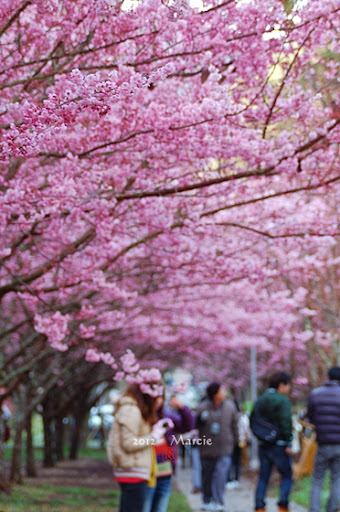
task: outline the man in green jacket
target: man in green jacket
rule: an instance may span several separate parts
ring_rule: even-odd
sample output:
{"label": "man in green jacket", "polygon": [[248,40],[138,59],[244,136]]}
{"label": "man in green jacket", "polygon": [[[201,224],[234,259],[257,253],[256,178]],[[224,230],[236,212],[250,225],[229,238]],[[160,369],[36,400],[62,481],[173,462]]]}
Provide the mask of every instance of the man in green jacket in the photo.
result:
{"label": "man in green jacket", "polygon": [[278,504],[278,512],[289,512],[289,495],[293,484],[292,473],[291,447],[292,433],[292,416],[291,403],[288,396],[290,389],[290,376],[284,372],[277,372],[270,377],[268,390],[259,398],[256,404],[256,413],[260,417],[279,428],[279,435],[277,440],[273,443],[259,441],[259,449],[260,469],[255,498],[255,510],[258,512],[265,512],[265,498],[269,480],[273,467],[276,466],[281,476],[280,497]]}

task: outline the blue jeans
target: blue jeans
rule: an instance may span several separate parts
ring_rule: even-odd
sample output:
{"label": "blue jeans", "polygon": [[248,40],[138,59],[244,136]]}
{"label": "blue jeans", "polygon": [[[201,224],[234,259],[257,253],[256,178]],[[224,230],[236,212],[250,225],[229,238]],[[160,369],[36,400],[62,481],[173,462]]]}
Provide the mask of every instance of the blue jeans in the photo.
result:
{"label": "blue jeans", "polygon": [[278,504],[280,506],[288,508],[290,492],[293,484],[292,473],[292,466],[291,457],[285,453],[285,446],[269,445],[264,444],[259,446],[259,451],[260,467],[259,478],[256,490],[255,503],[255,508],[265,508],[265,498],[269,481],[273,466],[276,466],[281,476],[280,497]]}
{"label": "blue jeans", "polygon": [[202,484],[201,473],[201,464],[199,447],[193,446],[191,447],[192,465],[192,482],[194,487],[198,489],[201,489]]}
{"label": "blue jeans", "polygon": [[340,444],[335,445],[319,445],[318,448],[315,461],[313,474],[309,512],[319,512],[321,508],[321,494],[325,473],[328,468],[331,472],[331,487],[330,494],[327,505],[327,512],[337,512],[340,506]]}
{"label": "blue jeans", "polygon": [[138,483],[120,483],[121,492],[119,512],[142,512],[143,508],[143,504],[145,499],[145,494],[147,486],[147,482],[140,482]]}
{"label": "blue jeans", "polygon": [[170,497],[172,482],[172,476],[167,477],[161,477],[157,478],[156,485],[155,487],[151,487],[147,486],[146,490],[146,494],[143,507],[142,512],[167,512],[168,502]]}

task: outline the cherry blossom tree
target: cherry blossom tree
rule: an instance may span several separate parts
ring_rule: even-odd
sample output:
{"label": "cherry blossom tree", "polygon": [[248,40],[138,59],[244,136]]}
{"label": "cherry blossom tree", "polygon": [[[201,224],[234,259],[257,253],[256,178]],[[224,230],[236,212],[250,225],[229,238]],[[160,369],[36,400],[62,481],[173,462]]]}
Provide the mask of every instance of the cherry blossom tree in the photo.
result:
{"label": "cherry blossom tree", "polygon": [[[17,391],[26,377],[54,348],[64,362],[71,361],[75,351],[83,356],[89,348],[117,358],[131,347],[141,361],[185,365],[232,376],[228,354],[240,354],[239,364],[250,346],[256,345],[262,355],[263,369],[288,364],[299,379],[319,378],[321,367],[339,357],[339,216],[339,90],[337,78],[340,0],[284,3],[274,0],[248,2],[244,0],[204,1],[196,8],[181,0],[145,0],[129,5],[125,2],[100,0],[3,0],[0,9],[0,206],[0,336],[2,347],[0,359],[0,384],[6,390],[2,397]],[[240,386],[247,383],[247,365]],[[209,356],[217,353],[216,365]],[[318,352],[316,367],[311,359]]]}

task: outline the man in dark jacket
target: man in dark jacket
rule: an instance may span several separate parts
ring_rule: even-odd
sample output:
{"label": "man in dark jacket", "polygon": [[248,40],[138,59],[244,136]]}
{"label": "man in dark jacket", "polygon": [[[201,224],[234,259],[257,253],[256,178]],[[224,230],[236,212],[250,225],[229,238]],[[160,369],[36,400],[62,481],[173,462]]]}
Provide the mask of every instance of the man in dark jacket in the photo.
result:
{"label": "man in dark jacket", "polygon": [[198,443],[200,448],[202,475],[203,504],[201,510],[205,510],[224,511],[224,491],[227,478],[231,463],[231,457],[234,445],[238,438],[237,419],[237,410],[234,404],[231,400],[226,400],[226,392],[223,386],[217,382],[213,382],[207,386],[207,399],[202,402],[198,407],[196,412],[197,426],[199,433]]}
{"label": "man in dark jacket", "polygon": [[268,390],[257,400],[256,409],[258,415],[265,420],[279,428],[279,439],[273,443],[259,442],[259,449],[260,469],[255,498],[255,510],[259,512],[265,512],[265,498],[268,485],[273,466],[276,466],[281,476],[280,497],[278,504],[278,512],[288,512],[289,501],[289,497],[293,482],[292,475],[291,447],[292,433],[292,420],[291,403],[287,396],[290,389],[290,376],[284,372],[277,372],[270,377]]}
{"label": "man in dark jacket", "polygon": [[331,367],[328,372],[329,380],[323,386],[313,390],[309,398],[308,403],[307,415],[311,423],[315,425],[318,447],[314,468],[312,484],[310,505],[309,512],[319,512],[321,504],[320,499],[323,482],[326,470],[330,468],[331,474],[331,487],[330,496],[327,505],[327,512],[337,512],[340,507],[340,367]]}

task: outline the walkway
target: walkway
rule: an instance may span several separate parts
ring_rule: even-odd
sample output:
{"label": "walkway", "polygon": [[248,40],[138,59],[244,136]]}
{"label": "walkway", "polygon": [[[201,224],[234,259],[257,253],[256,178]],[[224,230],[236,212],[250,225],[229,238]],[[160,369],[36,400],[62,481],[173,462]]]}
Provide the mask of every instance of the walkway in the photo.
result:
{"label": "walkway", "polygon": [[[226,512],[251,512],[255,509],[253,508],[254,496],[254,485],[250,480],[242,479],[241,477],[240,488],[227,490],[225,496]],[[191,470],[178,467],[177,470],[177,486],[187,497],[190,506],[194,512],[199,511],[201,506],[201,496],[196,494],[191,494],[192,483],[191,482]],[[268,497],[266,510],[269,512],[277,512],[277,498]],[[291,503],[290,512],[306,512],[305,508],[299,505]]]}

